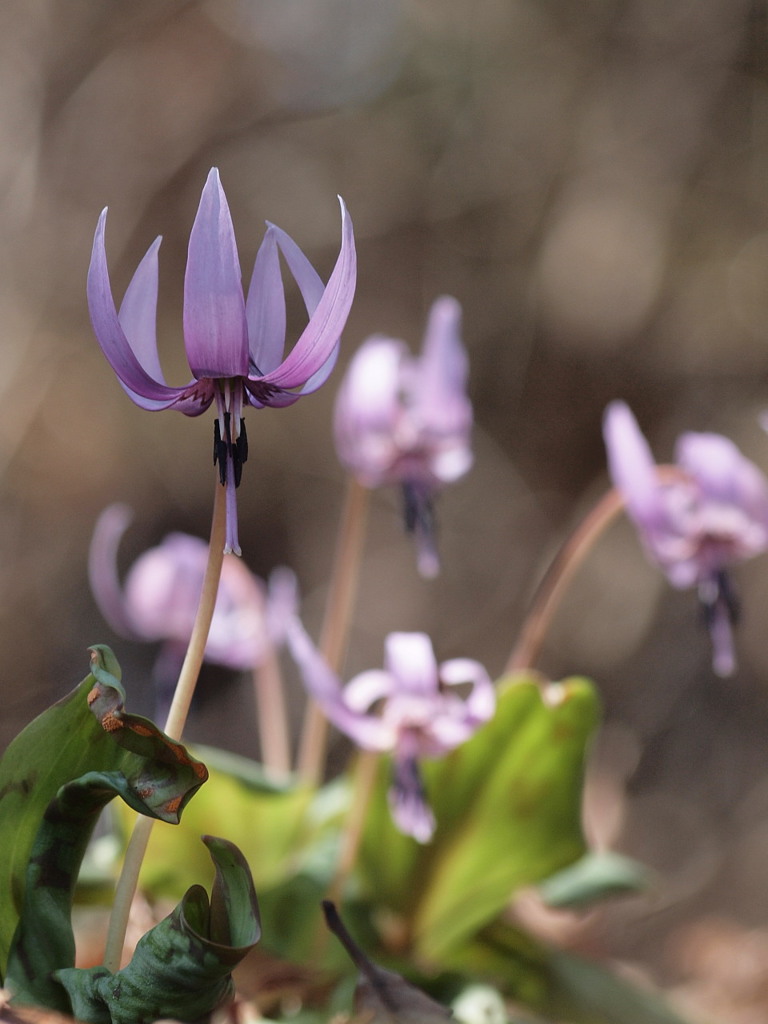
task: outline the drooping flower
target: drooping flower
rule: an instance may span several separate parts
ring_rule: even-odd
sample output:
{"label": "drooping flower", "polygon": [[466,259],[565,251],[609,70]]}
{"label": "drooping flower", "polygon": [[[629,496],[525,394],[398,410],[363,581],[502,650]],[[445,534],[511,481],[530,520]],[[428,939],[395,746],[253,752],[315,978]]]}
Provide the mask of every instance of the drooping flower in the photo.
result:
{"label": "drooping flower", "polygon": [[[166,384],[160,365],[156,336],[159,238],[152,244],[136,271],[118,312],[112,295],[105,251],[106,208],[101,214],[95,236],[87,284],[88,303],[96,337],[125,391],[138,406],[151,411],[172,408],[191,416],[201,415],[215,400],[214,463],[218,462],[220,479],[227,492],[226,551],[239,554],[235,493],[248,452],[243,407],[288,406],[323,385],[336,361],[340,337],[349,312],[355,288],[356,262],[352,224],[342,200],[342,240],[338,259],[326,286],[291,237],[270,223],[258,252],[246,299],[243,292],[240,267],[230,211],[215,167],[206,181],[190,237],[185,280],[183,320],[185,349],[192,374],[190,383],[176,388]],[[285,297],[280,264],[281,253],[298,286],[310,320],[289,354],[284,358],[286,323]]]}
{"label": "drooping flower", "polygon": [[406,528],[416,536],[419,570],[427,578],[438,574],[439,566],[434,534],[433,501],[440,488],[464,475],[474,461],[470,444],[473,415],[467,392],[468,361],[460,336],[461,307],[455,299],[443,295],[431,308],[421,356],[413,357],[403,341],[376,335],[366,340],[351,361],[337,396],[334,424],[337,450],[341,463],[367,488],[396,484],[403,489]]}
{"label": "drooping flower", "polygon": [[604,428],[611,478],[625,500],[627,512],[635,523],[647,553],[662,569],[676,588],[697,587],[713,647],[713,668],[718,675],[728,676],[736,669],[732,631],[740,608],[727,572],[732,564],[762,553],[768,546],[768,480],[752,461],[748,460],[728,438],[712,433],[685,433],[678,439],[675,454],[677,472],[661,476],[633,414],[624,402],[612,402],[605,414]]}
{"label": "drooping flower", "polygon": [[[117,551],[132,514],[124,504],[106,507],[96,524],[89,554],[89,577],[93,595],[104,618],[119,636],[146,642],[160,641],[163,645],[155,669],[156,682],[163,698],[171,694],[191,635],[208,559],[208,546],[202,539],[179,532],[169,534],[159,545],[144,552],[130,569],[121,585],[117,565]],[[287,570],[275,570],[267,586],[233,555],[225,555],[212,622],[205,646],[205,660],[239,671],[253,670],[273,649],[284,641],[287,624],[296,611],[296,589],[294,575]]]}
{"label": "drooping flower", "polygon": [[[490,719],[495,711],[495,689],[486,671],[478,662],[468,659],[454,659],[437,665],[430,639],[423,633],[391,633],[385,641],[385,669],[362,672],[343,686],[308,636],[298,619],[291,619],[286,639],[298,665],[307,691],[317,702],[329,720],[362,749],[393,753],[393,779],[389,793],[390,811],[399,830],[423,843],[429,841],[436,825],[433,814],[428,805],[419,767],[419,759],[440,757],[469,739],[478,727]],[[465,698],[450,689],[465,683],[470,688]],[[373,710],[380,703],[380,712]]]}

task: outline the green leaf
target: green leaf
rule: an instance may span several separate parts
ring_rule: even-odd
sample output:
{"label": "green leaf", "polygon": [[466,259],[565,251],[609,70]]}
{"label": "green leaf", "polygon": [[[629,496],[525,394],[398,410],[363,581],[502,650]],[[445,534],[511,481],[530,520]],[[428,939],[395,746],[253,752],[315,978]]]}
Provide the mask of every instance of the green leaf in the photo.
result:
{"label": "green leaf", "polygon": [[[178,899],[194,883],[207,876],[209,861],[198,837],[205,832],[224,834],[242,850],[253,870],[255,884],[259,892],[282,882],[296,871],[303,849],[323,824],[309,807],[315,795],[311,788],[290,782],[280,786],[266,779],[260,766],[248,759],[209,747],[195,747],[194,752],[205,761],[209,773],[208,782],[185,811],[183,822],[172,828],[157,826],[153,831],[144,861],[140,880],[142,888],[151,894]],[[120,817],[127,831],[130,827],[130,816],[122,810]]]}
{"label": "green leaf", "polygon": [[389,781],[389,763],[384,763],[367,821],[359,863],[362,879],[371,899],[395,912],[418,953],[437,963],[501,911],[517,888],[538,882],[581,857],[585,849],[581,826],[581,798],[585,752],[599,717],[596,692],[590,682],[576,677],[554,685],[525,677],[515,677],[500,683],[496,715],[470,740],[443,760],[422,764],[427,795],[438,822],[432,842],[424,847],[398,833],[392,824],[385,797]]}
{"label": "green leaf", "polygon": [[[68,917],[69,901],[82,854],[101,807],[118,792],[135,811],[176,823],[184,806],[208,775],[205,766],[189,756],[183,746],[166,737],[151,721],[124,712],[125,693],[121,685],[119,665],[108,647],[91,647],[91,672],[73,692],[38,717],[11,743],[0,761],[0,976],[6,973],[10,948],[23,911],[30,914],[29,923],[42,911],[44,891],[52,902],[57,923]],[[67,965],[58,961],[48,969]],[[27,897],[35,897],[37,902],[31,906]],[[27,939],[19,939],[21,952]],[[72,791],[61,788],[74,783]]]}
{"label": "green leaf", "polygon": [[194,1021],[204,1018],[234,993],[231,972],[257,942],[261,932],[256,897],[248,865],[238,849],[224,839],[203,837],[214,863],[216,875],[210,899],[202,886],[192,886],[173,912],[141,938],[129,964],[113,975],[103,967],[85,969],[69,968],[56,972],[56,977],[70,996],[74,1016],[91,1024],[145,1024],[165,1018]]}
{"label": "green leaf", "polygon": [[544,880],[539,886],[539,893],[546,904],[555,908],[582,908],[610,897],[637,893],[647,889],[650,880],[648,870],[632,859],[609,851],[590,851],[573,864]]}

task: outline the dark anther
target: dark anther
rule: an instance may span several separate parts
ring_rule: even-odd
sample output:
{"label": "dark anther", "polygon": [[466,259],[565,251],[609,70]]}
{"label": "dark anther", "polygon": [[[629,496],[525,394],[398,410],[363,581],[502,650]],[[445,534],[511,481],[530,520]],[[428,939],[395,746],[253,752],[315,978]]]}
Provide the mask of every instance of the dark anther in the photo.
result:
{"label": "dark anther", "polygon": [[241,417],[240,424],[240,430],[236,445],[240,463],[246,463],[248,456],[248,443],[244,418],[243,420]]}
{"label": "dark anther", "polygon": [[705,624],[708,629],[712,627],[715,621],[718,606],[722,606],[726,610],[728,618],[732,625],[736,625],[740,619],[741,611],[741,603],[728,574],[721,568],[715,572],[710,578],[699,584],[698,594]]}
{"label": "dark anther", "polygon": [[413,756],[393,761],[392,770],[392,787],[397,798],[404,799],[411,799],[416,795],[420,801],[426,801],[426,793],[418,762]]}
{"label": "dark anther", "polygon": [[214,465],[218,464],[219,470],[219,478],[222,486],[226,485],[227,465],[227,451],[228,447],[226,441],[222,441],[219,422],[217,418],[214,422],[214,438],[213,457]]}
{"label": "dark anther", "polygon": [[407,532],[412,533],[416,532],[428,536],[434,536],[435,530],[435,521],[433,504],[430,496],[425,489],[411,482],[405,482],[403,486],[403,501],[404,521]]}

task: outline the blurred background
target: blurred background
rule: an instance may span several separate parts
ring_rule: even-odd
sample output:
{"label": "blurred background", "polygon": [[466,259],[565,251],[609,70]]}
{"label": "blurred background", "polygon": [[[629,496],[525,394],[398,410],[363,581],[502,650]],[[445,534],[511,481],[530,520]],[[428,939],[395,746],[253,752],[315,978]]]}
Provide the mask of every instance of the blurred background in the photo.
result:
{"label": "blurred background", "polygon": [[[187,381],[181,330],[182,283],[189,230],[208,169],[220,167],[247,276],[268,218],[290,232],[326,278],[339,248],[338,192],[352,211],[358,244],[359,284],[337,372],[323,391],[285,411],[250,412],[251,455],[239,495],[241,540],[247,564],[260,575],[287,563],[299,574],[307,625],[317,632],[345,485],[330,435],[333,398],[343,367],[367,334],[384,331],[419,346],[428,306],[442,292],[462,302],[476,418],[474,469],[442,497],[438,510],[444,571],[437,582],[421,581],[401,529],[397,494],[376,493],[347,673],[380,664],[383,638],[392,629],[427,630],[440,659],[468,655],[501,672],[546,561],[607,486],[600,420],[608,400],[628,400],[662,462],[682,429],[725,432],[767,470],[768,439],[757,422],[768,401],[768,16],[760,0],[150,0],[120,5],[83,0],[11,0],[0,7],[0,679],[0,744],[86,674],[88,644],[110,642],[123,665],[133,711],[150,710],[148,676],[156,651],[120,640],[103,624],[89,591],[85,562],[93,523],[104,505],[122,499],[137,511],[123,548],[124,566],[174,528],[206,536],[215,477],[210,462],[212,418],[144,413],[125,397],[92,336],[85,299],[85,277],[98,213],[110,205],[107,241],[113,286],[119,298],[149,242],[162,233],[159,338],[168,381]],[[723,1021],[764,1021],[768,1004],[768,622],[768,562],[764,557],[736,572],[745,612],[738,638],[739,674],[728,682],[714,677],[693,594],[673,592],[645,561],[632,529],[622,521],[608,532],[576,578],[547,641],[540,667],[554,678],[578,671],[597,679],[607,718],[593,758],[590,808],[600,840],[639,858],[659,872],[653,892],[582,924],[571,939],[600,954],[628,958]],[[207,670],[188,735],[256,755],[256,741],[242,711],[251,690],[222,671]]]}

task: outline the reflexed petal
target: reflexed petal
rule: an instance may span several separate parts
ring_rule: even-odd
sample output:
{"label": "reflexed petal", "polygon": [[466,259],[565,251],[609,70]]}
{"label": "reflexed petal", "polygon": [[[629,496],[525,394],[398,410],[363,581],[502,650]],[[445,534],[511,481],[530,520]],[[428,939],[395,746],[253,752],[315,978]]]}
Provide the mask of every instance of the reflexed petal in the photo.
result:
{"label": "reflexed petal", "polygon": [[348,682],[344,688],[344,699],[347,705],[352,709],[359,712],[368,712],[374,703],[383,698],[391,696],[396,689],[398,683],[390,673],[382,670],[370,670],[361,673]]}
{"label": "reflexed petal", "polygon": [[495,712],[496,696],[495,688],[485,668],[477,661],[470,659],[452,659],[442,664],[439,669],[439,677],[441,682],[449,686],[460,685],[466,683],[471,684],[471,690],[465,701],[467,720],[472,722],[476,727],[490,720]]}
{"label": "reflexed petal", "polygon": [[271,223],[269,227],[272,231],[290,271],[296,282],[305,304],[307,314],[311,317],[317,308],[321,299],[325,288],[321,278],[297,244],[286,232]]}
{"label": "reflexed petal", "polygon": [[411,695],[439,695],[437,665],[432,645],[428,636],[423,633],[414,633],[396,632],[388,635],[385,642],[385,665],[387,669],[397,681],[399,691]]}
{"label": "reflexed petal", "polygon": [[702,501],[710,501],[733,505],[764,527],[768,527],[768,482],[757,466],[743,455],[732,441],[720,435],[708,433],[685,433],[678,439],[676,450],[677,461],[681,468],[692,476],[700,488]]}
{"label": "reflexed petal", "polygon": [[106,208],[100,216],[95,235],[87,282],[87,297],[93,327],[98,341],[108,361],[132,400],[145,409],[156,410],[168,408],[181,398],[186,389],[169,387],[149,375],[133,351],[120,323],[112,295],[105,252],[105,232]]}
{"label": "reflexed petal", "polygon": [[400,411],[399,406],[400,365],[406,351],[402,343],[389,338],[372,337],[363,344],[353,358],[344,377],[336,400],[334,414],[334,430],[338,456],[343,465],[357,476],[365,486],[376,487],[388,480],[388,474],[397,455],[395,433]]}
{"label": "reflexed petal", "polygon": [[446,433],[468,433],[472,423],[472,408],[466,393],[468,370],[468,359],[460,336],[461,306],[456,300],[444,295],[433,303],[430,313],[420,363],[417,397],[422,415],[431,429]]}
{"label": "reflexed petal", "polygon": [[127,289],[119,311],[119,321],[135,355],[148,374],[158,382],[166,384],[158,357],[156,330],[158,287],[158,251],[161,241],[159,237],[152,244],[139,265]]}
{"label": "reflexed petal", "polygon": [[273,643],[277,645],[284,641],[288,625],[297,615],[299,602],[297,580],[295,575],[288,567],[280,566],[271,571],[268,581],[267,604],[266,612],[267,628]]}
{"label": "reflexed petal", "polygon": [[339,339],[326,360],[318,370],[313,373],[301,390],[301,396],[311,394],[318,390],[327,380],[330,376],[338,360],[341,344],[341,340]]}
{"label": "reflexed petal", "polygon": [[655,465],[649,446],[628,406],[623,402],[615,401],[608,406],[604,419],[604,436],[607,450],[610,474],[614,484],[624,498],[629,514],[642,526],[651,528],[660,518],[659,491]]}
{"label": "reflexed petal", "polygon": [[208,552],[208,545],[199,538],[180,533],[172,533],[165,537],[161,544],[146,551],[135,561],[126,578],[125,587],[126,602],[137,632],[146,640],[171,640],[183,645],[189,641],[201,592]]}
{"label": "reflexed petal", "polygon": [[284,289],[274,228],[270,225],[258,251],[248,292],[246,307],[250,355],[259,376],[272,371],[280,364],[284,351],[286,328],[286,313]]}
{"label": "reflexed petal", "polygon": [[309,638],[299,620],[295,619],[289,626],[287,633],[287,641],[293,657],[299,667],[306,690],[318,704],[328,719],[359,746],[368,749],[381,751],[392,748],[393,740],[390,731],[382,721],[375,717],[363,714],[348,707],[344,700],[340,681]]}
{"label": "reflexed petal", "polygon": [[265,380],[282,388],[293,388],[302,386],[325,365],[339,339],[346,322],[353,299],[356,280],[356,261],[354,237],[351,219],[342,200],[340,200],[342,215],[342,241],[339,256],[322,296],[308,324],[292,350],[280,366],[273,372],[265,375]]}
{"label": "reflexed petal", "polygon": [[121,539],[132,518],[131,510],[123,504],[113,504],[104,510],[97,521],[89,549],[88,572],[91,589],[102,616],[116,633],[127,638],[138,639],[119,579],[117,567],[117,553]]}
{"label": "reflexed petal", "polygon": [[246,376],[248,372],[248,337],[240,268],[231,216],[217,171],[214,167],[210,172],[204,188],[190,237],[184,289],[184,338],[190,368],[196,378],[220,378]]}

